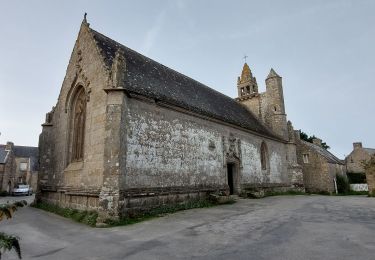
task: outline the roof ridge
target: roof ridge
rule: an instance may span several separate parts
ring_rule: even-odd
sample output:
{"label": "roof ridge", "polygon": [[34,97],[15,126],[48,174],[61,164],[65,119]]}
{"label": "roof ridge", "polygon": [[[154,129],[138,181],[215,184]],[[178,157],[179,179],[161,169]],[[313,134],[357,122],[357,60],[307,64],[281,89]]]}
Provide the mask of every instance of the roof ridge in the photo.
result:
{"label": "roof ridge", "polygon": [[152,59],[118,42],[91,28],[90,29],[96,45],[100,49],[100,54],[105,64],[106,68],[111,69],[117,52],[121,48],[124,52],[124,57],[126,61],[125,69],[124,86],[126,90],[130,91],[166,102],[200,114],[214,118],[243,128],[251,131],[257,134],[282,141],[286,141],[276,135],[245,107],[234,99],[198,81]]}
{"label": "roof ridge", "polygon": [[127,49],[141,56],[146,59],[156,63],[168,69],[169,70],[171,70],[176,73],[190,80],[194,81],[207,88],[218,93],[219,94],[228,98],[235,102],[235,99],[210,87],[205,84],[198,81],[178,71],[148,57],[126,46],[122,44],[115,40],[114,40],[107,36],[91,28],[89,29],[92,30],[92,31],[110,40],[115,42],[122,47]]}
{"label": "roof ridge", "polygon": [[341,159],[340,159],[337,157],[332,153],[326,149],[325,149],[322,147],[316,144],[309,142],[308,142],[304,140],[300,140],[303,142],[315,148],[317,148],[324,153],[328,153],[328,155],[332,156],[334,160],[335,161],[341,164],[342,164]]}

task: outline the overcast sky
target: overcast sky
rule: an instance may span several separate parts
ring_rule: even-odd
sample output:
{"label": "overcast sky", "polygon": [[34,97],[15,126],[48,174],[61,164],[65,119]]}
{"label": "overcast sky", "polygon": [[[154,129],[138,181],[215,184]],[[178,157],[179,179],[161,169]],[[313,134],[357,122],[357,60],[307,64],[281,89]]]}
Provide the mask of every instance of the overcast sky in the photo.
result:
{"label": "overcast sky", "polygon": [[257,81],[261,92],[265,89],[264,80],[272,66],[283,79],[286,111],[295,128],[320,137],[331,146],[330,151],[341,158],[350,153],[353,141],[362,141],[365,147],[375,147],[375,0],[267,1],[220,1],[216,0],[208,1],[155,1],[49,1],[6,1],[0,0],[0,144],[11,140],[17,145],[38,145],[38,138],[45,115],[56,102],[84,12],[88,13],[87,18],[92,28],[133,49],[159,62],[199,81],[231,97],[236,97],[236,83],[244,62],[244,53],[248,56],[247,61]]}

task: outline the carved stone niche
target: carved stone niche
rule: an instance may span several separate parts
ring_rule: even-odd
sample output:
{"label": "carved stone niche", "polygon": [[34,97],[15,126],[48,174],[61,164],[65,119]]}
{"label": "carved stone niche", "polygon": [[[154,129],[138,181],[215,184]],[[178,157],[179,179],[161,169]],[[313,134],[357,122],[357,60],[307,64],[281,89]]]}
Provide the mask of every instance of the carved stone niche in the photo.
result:
{"label": "carved stone niche", "polygon": [[231,132],[228,136],[224,136],[222,137],[223,155],[223,167],[227,167],[227,163],[230,162],[238,162],[241,169],[242,167],[242,160],[241,145],[241,141],[240,139],[235,137]]}

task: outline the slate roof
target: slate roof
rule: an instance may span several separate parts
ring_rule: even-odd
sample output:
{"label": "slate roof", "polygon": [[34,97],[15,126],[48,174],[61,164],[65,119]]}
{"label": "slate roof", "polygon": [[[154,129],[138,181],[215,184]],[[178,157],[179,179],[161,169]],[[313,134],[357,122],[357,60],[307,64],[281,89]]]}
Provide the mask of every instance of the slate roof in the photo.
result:
{"label": "slate roof", "polygon": [[8,153],[8,151],[5,151],[5,147],[4,145],[0,145],[0,164],[5,164]]}
{"label": "slate roof", "polygon": [[260,134],[281,140],[265,126],[256,119],[254,115],[250,112],[242,105],[238,103],[233,99],[211,88],[167,67],[128,48],[105,36],[94,30],[90,29],[107,67],[110,69],[117,50],[121,48],[124,54],[126,62],[126,72],[124,82],[124,88],[128,91],[180,107],[199,114],[207,116],[254,131]]}
{"label": "slate roof", "polygon": [[375,154],[375,149],[371,148],[363,148],[365,151],[371,155]]}
{"label": "slate roof", "polygon": [[269,78],[276,77],[280,77],[274,70],[272,67],[267,77],[267,80]]}
{"label": "slate roof", "polygon": [[37,171],[39,167],[38,160],[39,152],[38,147],[20,146],[14,146],[14,153],[15,157],[24,158],[30,158],[30,167],[31,171]]}
{"label": "slate roof", "polygon": [[327,150],[318,145],[308,142],[301,140],[301,142],[313,150],[314,150],[319,154],[324,157],[327,161],[327,162],[331,163],[344,165],[345,163],[341,160],[339,159]]}

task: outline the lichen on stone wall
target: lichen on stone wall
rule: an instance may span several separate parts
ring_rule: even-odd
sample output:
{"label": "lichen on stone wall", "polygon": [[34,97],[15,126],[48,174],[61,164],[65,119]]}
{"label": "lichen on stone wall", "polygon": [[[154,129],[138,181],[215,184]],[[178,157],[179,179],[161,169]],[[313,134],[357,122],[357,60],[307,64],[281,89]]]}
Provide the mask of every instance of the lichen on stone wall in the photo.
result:
{"label": "lichen on stone wall", "polygon": [[[191,121],[181,120],[177,118],[170,120],[151,112],[135,113],[137,111],[132,111],[132,113],[128,113],[129,120],[127,129],[129,133],[127,141],[127,184],[130,186],[177,186],[210,183],[220,183],[222,176],[218,173],[222,172],[222,152],[220,148],[220,136],[218,132],[208,130]],[[211,149],[214,145],[215,149]]]}

